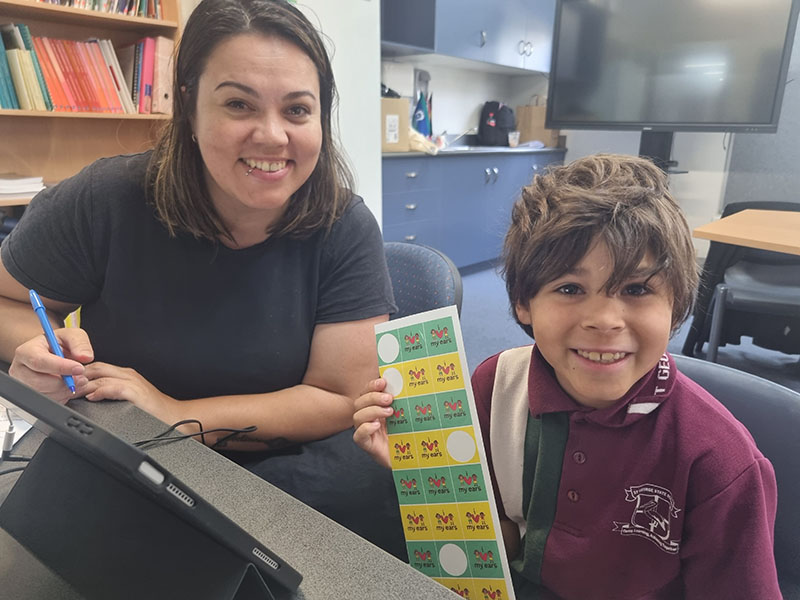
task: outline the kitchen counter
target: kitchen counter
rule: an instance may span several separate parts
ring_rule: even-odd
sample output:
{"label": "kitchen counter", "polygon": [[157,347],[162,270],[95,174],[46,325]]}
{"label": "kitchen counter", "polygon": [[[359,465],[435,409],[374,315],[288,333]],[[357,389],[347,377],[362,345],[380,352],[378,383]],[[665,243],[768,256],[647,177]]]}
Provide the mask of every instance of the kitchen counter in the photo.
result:
{"label": "kitchen counter", "polygon": [[382,158],[414,157],[460,155],[503,154],[539,154],[556,152],[565,153],[567,148],[557,148],[551,147],[539,148],[535,148],[520,146],[514,148],[499,146],[457,146],[449,148],[440,149],[436,155],[416,151],[412,152],[386,152],[382,154]]}

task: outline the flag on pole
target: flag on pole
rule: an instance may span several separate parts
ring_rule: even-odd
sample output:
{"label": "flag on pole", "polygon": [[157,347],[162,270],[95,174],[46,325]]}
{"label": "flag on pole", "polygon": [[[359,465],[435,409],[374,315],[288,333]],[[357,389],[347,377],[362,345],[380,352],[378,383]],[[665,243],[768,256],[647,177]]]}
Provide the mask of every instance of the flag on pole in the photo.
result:
{"label": "flag on pole", "polygon": [[415,110],[413,120],[413,128],[426,137],[431,136],[430,118],[428,110],[427,102],[423,93],[420,92],[418,101]]}

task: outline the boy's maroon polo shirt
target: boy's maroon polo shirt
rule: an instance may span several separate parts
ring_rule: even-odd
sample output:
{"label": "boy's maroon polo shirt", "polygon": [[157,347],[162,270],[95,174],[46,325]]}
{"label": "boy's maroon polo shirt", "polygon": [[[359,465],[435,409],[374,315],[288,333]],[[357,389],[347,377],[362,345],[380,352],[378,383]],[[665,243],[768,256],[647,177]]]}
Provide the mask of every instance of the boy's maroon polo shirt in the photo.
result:
{"label": "boy's maroon polo shirt", "polygon": [[[531,416],[552,412],[569,413],[569,429],[556,500],[556,513],[542,551],[541,583],[564,598],[780,598],[773,555],[773,531],[776,503],[776,486],[772,467],[756,447],[749,433],[716,399],[675,369],[674,361],[667,355],[618,402],[604,410],[581,407],[561,389],[549,365],[534,347],[529,367],[528,392]],[[504,424],[488,422],[498,354],[478,366],[472,381],[501,519],[506,517],[492,467],[489,429]]]}

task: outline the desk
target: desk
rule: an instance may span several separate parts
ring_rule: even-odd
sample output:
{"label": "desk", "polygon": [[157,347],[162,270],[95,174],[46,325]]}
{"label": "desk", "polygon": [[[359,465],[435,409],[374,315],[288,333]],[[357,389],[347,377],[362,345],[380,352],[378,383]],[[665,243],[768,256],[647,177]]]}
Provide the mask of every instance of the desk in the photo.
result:
{"label": "desk", "polygon": [[[452,592],[387,553],[201,444],[191,439],[155,448],[147,453],[252,535],[301,572],[304,578],[298,592],[290,598],[314,600],[346,599],[351,600],[402,600],[410,598],[445,600],[455,597]],[[18,600],[49,599],[82,600],[74,590],[40,563],[4,531],[0,529],[0,589],[3,597]],[[164,430],[164,424],[126,402],[104,402],[95,404],[82,400],[72,400],[70,407],[128,441],[150,438]],[[44,438],[38,431],[32,430],[18,444],[14,454],[31,456]],[[16,474],[0,477],[0,500],[4,499],[13,484]]]}
{"label": "desk", "polygon": [[694,237],[741,246],[800,255],[800,212],[747,209],[694,229],[693,233]]}

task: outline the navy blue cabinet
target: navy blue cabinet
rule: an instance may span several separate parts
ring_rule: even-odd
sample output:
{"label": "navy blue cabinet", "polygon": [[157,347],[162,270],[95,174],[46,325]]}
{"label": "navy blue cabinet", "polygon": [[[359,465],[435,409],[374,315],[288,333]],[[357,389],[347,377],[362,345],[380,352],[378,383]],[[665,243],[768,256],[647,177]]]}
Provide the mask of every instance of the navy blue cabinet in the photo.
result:
{"label": "navy blue cabinet", "polygon": [[383,158],[383,233],[385,241],[407,241],[425,244],[443,251],[460,267],[496,259],[501,255],[503,239],[510,220],[511,209],[523,186],[530,182],[535,173],[550,164],[563,162],[564,149],[536,153],[502,152],[450,154],[431,157],[409,156],[393,156]]}
{"label": "navy blue cabinet", "polygon": [[550,67],[550,52],[555,11],[555,0],[382,0],[381,38],[384,56],[428,52],[528,70],[548,72]]}

